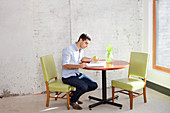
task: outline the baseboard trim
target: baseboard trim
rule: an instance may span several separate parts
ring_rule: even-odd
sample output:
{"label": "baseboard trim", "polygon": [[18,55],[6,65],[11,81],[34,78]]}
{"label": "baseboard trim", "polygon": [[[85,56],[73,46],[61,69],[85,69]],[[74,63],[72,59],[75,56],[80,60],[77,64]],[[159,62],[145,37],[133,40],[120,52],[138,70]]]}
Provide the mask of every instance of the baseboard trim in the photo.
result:
{"label": "baseboard trim", "polygon": [[146,84],[146,86],[159,92],[165,94],[165,95],[170,96],[170,89],[167,88],[154,83],[153,82],[147,81]]}

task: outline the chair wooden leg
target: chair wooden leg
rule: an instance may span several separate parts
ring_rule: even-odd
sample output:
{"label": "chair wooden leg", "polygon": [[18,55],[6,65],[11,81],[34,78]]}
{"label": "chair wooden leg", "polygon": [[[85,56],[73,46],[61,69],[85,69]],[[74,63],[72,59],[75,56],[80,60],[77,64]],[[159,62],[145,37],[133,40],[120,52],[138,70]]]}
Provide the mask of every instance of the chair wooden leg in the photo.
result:
{"label": "chair wooden leg", "polygon": [[[56,92],[56,95],[58,95],[58,92]],[[57,99],[59,98],[55,98],[55,102]]]}
{"label": "chair wooden leg", "polygon": [[48,82],[46,80],[45,85],[46,83],[46,87],[47,91],[46,89],[47,93],[47,97],[46,106],[47,108],[49,106],[49,102],[50,94],[48,86]]}
{"label": "chair wooden leg", "polygon": [[129,100],[130,98],[130,90],[129,92]]}
{"label": "chair wooden leg", "polygon": [[147,102],[146,97],[146,85],[143,89],[143,91],[144,103],[146,103]]}
{"label": "chair wooden leg", "polygon": [[70,99],[69,92],[67,92],[67,108],[69,111],[70,107]]}
{"label": "chair wooden leg", "polygon": [[129,91],[130,99],[130,108],[132,111],[133,107],[133,91]]}
{"label": "chair wooden leg", "polygon": [[50,92],[48,90],[47,92],[47,96],[46,107],[50,106],[49,105]]}
{"label": "chair wooden leg", "polygon": [[112,85],[112,101],[114,104],[114,89],[115,89]]}

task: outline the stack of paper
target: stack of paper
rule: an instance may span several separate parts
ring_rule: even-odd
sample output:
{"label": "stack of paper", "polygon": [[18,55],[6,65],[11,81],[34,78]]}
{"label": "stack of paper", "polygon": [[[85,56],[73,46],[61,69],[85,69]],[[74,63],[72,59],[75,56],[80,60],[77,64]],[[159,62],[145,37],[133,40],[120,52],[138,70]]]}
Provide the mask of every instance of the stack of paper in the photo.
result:
{"label": "stack of paper", "polygon": [[97,66],[104,67],[106,66],[106,61],[99,61],[97,62],[91,62],[88,64],[86,65],[89,67],[97,67],[95,66],[99,67]]}

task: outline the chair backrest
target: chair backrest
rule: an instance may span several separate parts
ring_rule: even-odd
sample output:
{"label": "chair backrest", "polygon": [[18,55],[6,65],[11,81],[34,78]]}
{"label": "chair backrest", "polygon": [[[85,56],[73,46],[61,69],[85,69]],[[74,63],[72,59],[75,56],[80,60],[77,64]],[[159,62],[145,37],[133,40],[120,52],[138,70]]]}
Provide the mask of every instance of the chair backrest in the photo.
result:
{"label": "chair backrest", "polygon": [[132,52],[131,53],[130,61],[129,74],[130,76],[134,76],[142,78],[146,78],[147,74],[148,61],[149,57],[148,59],[148,54],[146,53]]}
{"label": "chair backrest", "polygon": [[50,80],[55,78],[56,76],[57,78],[57,73],[55,64],[54,60],[53,55],[49,54],[51,55],[47,55],[40,58],[42,68],[45,81],[50,81]]}

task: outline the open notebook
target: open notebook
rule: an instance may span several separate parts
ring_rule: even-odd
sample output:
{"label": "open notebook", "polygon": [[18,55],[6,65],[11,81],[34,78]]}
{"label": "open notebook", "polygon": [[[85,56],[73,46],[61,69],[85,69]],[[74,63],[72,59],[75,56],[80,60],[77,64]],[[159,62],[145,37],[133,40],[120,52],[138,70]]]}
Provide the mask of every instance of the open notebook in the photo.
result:
{"label": "open notebook", "polygon": [[106,66],[106,61],[99,61],[97,62],[91,62],[88,64],[86,65],[89,67],[97,67],[95,66],[99,67],[97,66],[104,67]]}

